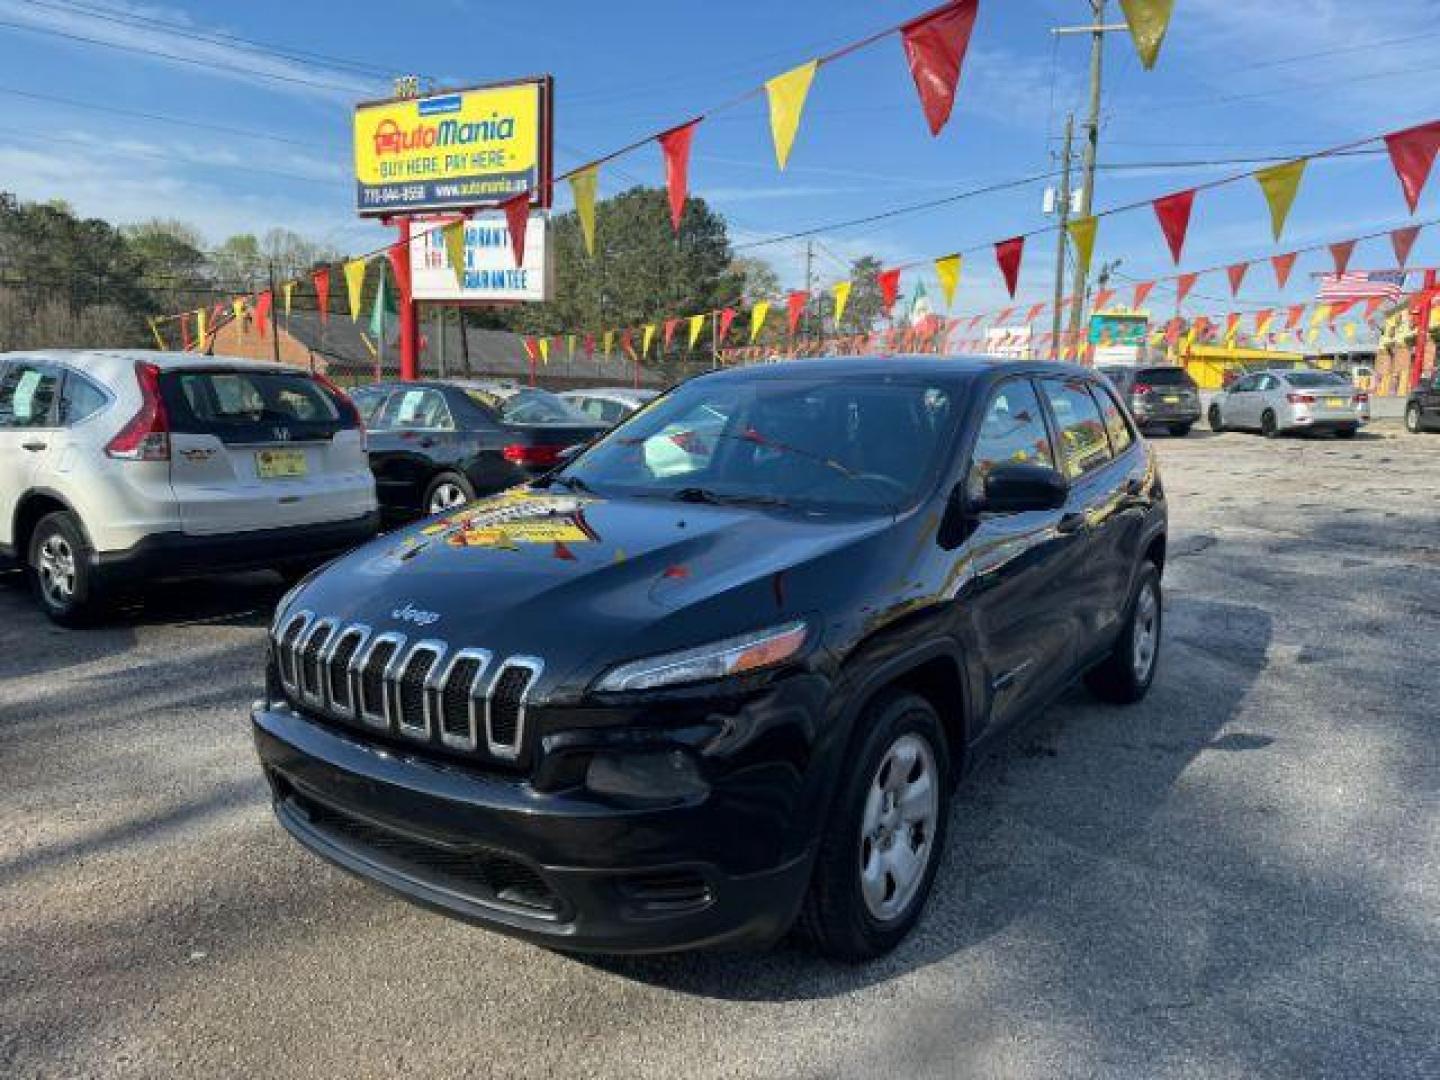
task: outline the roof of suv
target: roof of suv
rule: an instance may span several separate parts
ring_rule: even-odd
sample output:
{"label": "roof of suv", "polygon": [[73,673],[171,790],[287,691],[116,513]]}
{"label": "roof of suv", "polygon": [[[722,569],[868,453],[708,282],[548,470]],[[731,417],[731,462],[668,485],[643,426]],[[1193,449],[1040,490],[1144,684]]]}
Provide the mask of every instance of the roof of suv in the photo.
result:
{"label": "roof of suv", "polygon": [[142,361],[154,364],[163,371],[220,367],[261,371],[281,371],[308,375],[305,369],[290,365],[232,357],[179,352],[165,352],[137,349],[44,349],[0,353],[0,360],[19,358],[34,360],[42,359],[83,369],[101,364],[131,364]]}

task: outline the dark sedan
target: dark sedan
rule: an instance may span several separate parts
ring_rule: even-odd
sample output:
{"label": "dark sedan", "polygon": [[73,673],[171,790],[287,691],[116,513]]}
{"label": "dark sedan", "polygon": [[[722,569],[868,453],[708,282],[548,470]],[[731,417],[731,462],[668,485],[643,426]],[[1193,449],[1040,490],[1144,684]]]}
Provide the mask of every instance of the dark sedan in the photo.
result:
{"label": "dark sedan", "polygon": [[437,514],[532,479],[554,468],[566,448],[587,442],[606,429],[548,391],[500,381],[423,381],[369,386],[351,392],[369,431],[369,457],[382,509],[394,517]]}
{"label": "dark sedan", "polygon": [[1440,432],[1440,369],[1434,373],[1422,379],[1411,392],[1406,403],[1405,422],[1407,430],[1412,433],[1427,431]]}

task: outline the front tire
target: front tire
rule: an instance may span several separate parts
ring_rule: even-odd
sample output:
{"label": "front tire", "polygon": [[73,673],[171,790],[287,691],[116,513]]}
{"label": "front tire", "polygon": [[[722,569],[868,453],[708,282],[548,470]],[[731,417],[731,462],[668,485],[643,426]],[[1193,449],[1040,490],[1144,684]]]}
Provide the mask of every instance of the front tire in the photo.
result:
{"label": "front tire", "polygon": [[1085,675],[1086,685],[1095,696],[1105,701],[1118,704],[1133,704],[1143,699],[1152,685],[1158,666],[1163,624],[1163,595],[1159,568],[1148,560],[1141,570],[1129,608],[1129,613],[1113,651],[1103,662]]}
{"label": "front tire", "polygon": [[1421,412],[1418,404],[1413,403],[1406,409],[1405,424],[1407,431],[1413,434],[1418,434],[1421,430]]}
{"label": "front tire", "polygon": [[94,613],[98,599],[91,566],[92,551],[76,517],[68,511],[56,511],[45,516],[37,524],[30,540],[28,564],[34,593],[41,608],[52,621],[65,626],[81,625]]}
{"label": "front tire", "polygon": [[891,952],[908,934],[922,914],[943,852],[951,789],[949,753],[938,716],[928,701],[911,693],[887,693],[866,708],[857,721],[864,731],[821,838],[812,881],[800,915],[799,930],[823,956],[856,964]]}
{"label": "front tire", "polygon": [[424,498],[424,511],[427,516],[433,516],[450,512],[460,508],[474,501],[476,497],[475,489],[468,479],[460,473],[447,471],[436,476],[427,487]]}
{"label": "front tire", "polygon": [[1226,430],[1222,418],[1219,406],[1215,404],[1210,404],[1208,412],[1208,422],[1212,432],[1218,433],[1222,433]]}

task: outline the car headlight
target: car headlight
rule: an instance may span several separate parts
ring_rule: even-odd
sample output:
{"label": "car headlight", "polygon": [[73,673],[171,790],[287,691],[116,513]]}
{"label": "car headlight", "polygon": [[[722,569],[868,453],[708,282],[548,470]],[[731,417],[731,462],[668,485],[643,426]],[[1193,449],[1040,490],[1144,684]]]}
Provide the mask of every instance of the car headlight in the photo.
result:
{"label": "car headlight", "polygon": [[595,689],[602,691],[633,691],[713,680],[775,665],[791,658],[799,652],[806,640],[807,628],[805,621],[795,621],[783,625],[718,641],[705,645],[621,664],[605,674]]}

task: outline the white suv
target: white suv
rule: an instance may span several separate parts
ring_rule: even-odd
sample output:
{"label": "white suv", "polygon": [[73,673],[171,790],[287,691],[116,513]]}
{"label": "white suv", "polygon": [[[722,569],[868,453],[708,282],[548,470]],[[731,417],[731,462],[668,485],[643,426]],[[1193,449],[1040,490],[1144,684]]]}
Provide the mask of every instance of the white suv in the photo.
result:
{"label": "white suv", "polygon": [[86,617],[105,594],[148,580],[263,567],[294,575],[371,538],[378,529],[378,504],[361,422],[351,400],[323,378],[283,365],[205,356],[134,351],[49,351],[0,355],[0,553],[29,567],[40,606],[57,622],[72,623]]}

